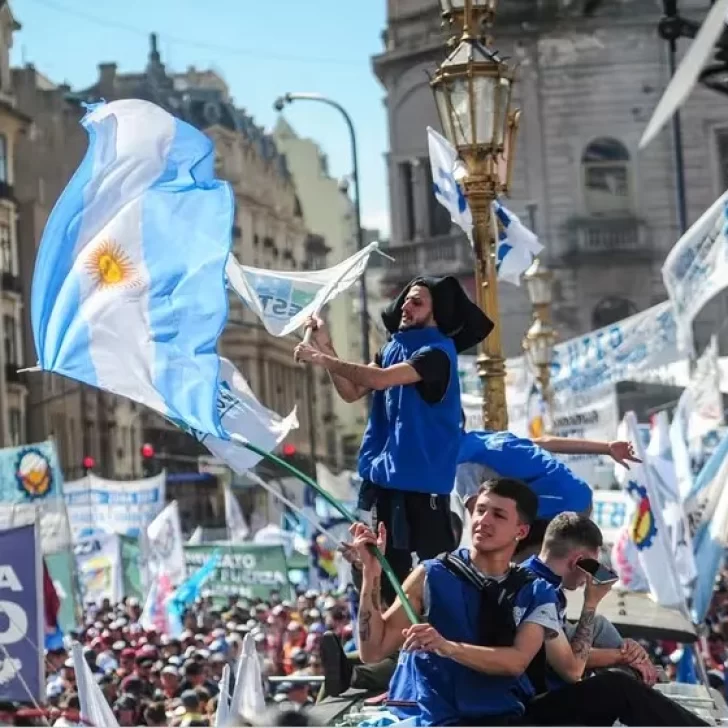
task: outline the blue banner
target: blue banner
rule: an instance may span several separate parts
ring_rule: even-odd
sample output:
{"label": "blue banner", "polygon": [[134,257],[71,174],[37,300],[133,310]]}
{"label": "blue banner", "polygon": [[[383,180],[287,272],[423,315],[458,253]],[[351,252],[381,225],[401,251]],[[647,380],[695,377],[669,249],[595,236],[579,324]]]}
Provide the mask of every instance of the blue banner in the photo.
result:
{"label": "blue banner", "polygon": [[45,679],[43,665],[44,623],[42,593],[42,564],[38,533],[34,524],[0,531],[0,646],[0,700],[42,703],[45,699]]}
{"label": "blue banner", "polygon": [[9,503],[35,502],[49,500],[59,497],[62,493],[63,479],[54,444],[50,441],[40,443],[13,448],[0,449],[0,502]]}

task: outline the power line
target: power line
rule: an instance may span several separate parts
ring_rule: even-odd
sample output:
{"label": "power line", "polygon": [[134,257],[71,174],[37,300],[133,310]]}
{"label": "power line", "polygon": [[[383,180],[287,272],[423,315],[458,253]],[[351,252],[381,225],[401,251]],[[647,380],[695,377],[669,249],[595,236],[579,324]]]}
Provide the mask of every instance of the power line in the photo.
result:
{"label": "power line", "polygon": [[[160,32],[160,38],[175,45],[192,47],[221,54],[254,57],[260,61],[278,61],[291,63],[306,63],[336,66],[346,65],[350,66],[361,65],[361,61],[351,59],[288,55],[276,53],[271,53],[269,49],[257,49],[226,46],[215,43],[207,43],[192,39],[180,37]],[[56,11],[100,26],[123,31],[145,37],[149,37],[150,31],[141,28],[117,21],[100,17],[80,10],[73,9],[52,0],[32,0],[30,1]]]}

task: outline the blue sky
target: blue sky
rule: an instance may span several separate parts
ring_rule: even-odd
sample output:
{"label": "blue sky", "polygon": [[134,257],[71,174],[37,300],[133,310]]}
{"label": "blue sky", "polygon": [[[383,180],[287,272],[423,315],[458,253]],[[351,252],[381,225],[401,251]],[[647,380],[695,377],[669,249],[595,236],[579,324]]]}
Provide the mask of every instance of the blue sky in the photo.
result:
{"label": "blue sky", "polygon": [[[14,37],[13,64],[30,63],[56,83],[66,82],[76,89],[89,86],[97,79],[97,63],[117,61],[120,73],[141,71],[147,62],[149,32],[158,32],[161,57],[171,71],[184,71],[189,65],[214,69],[226,79],[237,105],[253,114],[257,122],[271,128],[277,116],[271,106],[276,97],[287,91],[313,91],[333,97],[349,111],[357,130],[364,224],[388,230],[389,217],[384,154],[388,145],[383,90],[371,70],[370,56],[381,51],[380,33],[385,26],[386,0],[346,2],[339,0],[211,0],[206,3],[190,0],[129,0],[93,3],[88,0],[9,0],[14,14],[23,27]],[[351,172],[348,136],[343,119],[333,110],[321,104],[299,101],[285,110],[286,118],[300,135],[316,139],[328,155],[331,173],[338,177]]]}

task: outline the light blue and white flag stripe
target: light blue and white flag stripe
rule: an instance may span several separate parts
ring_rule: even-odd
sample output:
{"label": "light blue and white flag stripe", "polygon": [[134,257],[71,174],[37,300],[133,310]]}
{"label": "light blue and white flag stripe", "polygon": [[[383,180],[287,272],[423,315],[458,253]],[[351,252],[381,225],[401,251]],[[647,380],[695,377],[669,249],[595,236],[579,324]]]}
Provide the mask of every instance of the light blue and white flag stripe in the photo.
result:
{"label": "light blue and white flag stripe", "polygon": [[726,435],[716,450],[698,475],[692,490],[685,502],[685,509],[694,527],[693,544],[696,563],[699,565],[698,576],[693,593],[692,606],[693,618],[696,623],[703,622],[707,614],[715,588],[715,580],[725,557],[728,540],[728,435]]}
{"label": "light blue and white flag stripe", "polygon": [[234,203],[229,185],[214,178],[214,145],[204,134],[152,104],[138,99],[93,105],[82,121],[90,140],[85,158],[51,213],[39,248],[32,287],[32,326],[40,367],[132,399],[193,428],[225,438],[216,404],[220,367],[215,345],[228,316],[224,269],[230,251]]}
{"label": "light blue and white flag stripe", "polygon": [[543,248],[536,235],[525,226],[518,217],[498,201],[494,201],[493,208],[501,226],[497,251],[497,264],[498,278],[509,282],[515,285],[520,285],[520,278],[526,272],[533,262],[534,258],[540,254]]}

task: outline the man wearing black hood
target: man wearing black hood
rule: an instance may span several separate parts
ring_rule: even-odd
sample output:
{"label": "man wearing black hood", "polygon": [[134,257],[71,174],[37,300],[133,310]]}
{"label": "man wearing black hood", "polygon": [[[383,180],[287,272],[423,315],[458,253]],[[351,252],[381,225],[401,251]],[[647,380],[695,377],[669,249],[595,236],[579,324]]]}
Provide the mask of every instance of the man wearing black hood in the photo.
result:
{"label": "man wearing black hood", "polygon": [[[342,361],[337,355],[323,321],[315,317],[306,324],[312,329],[312,345],[302,343],[296,349],[294,358],[322,367],[328,371],[340,396],[347,402],[354,402],[373,391],[371,411],[359,454],[358,471],[363,480],[359,503],[361,510],[375,510],[377,524],[383,524],[388,534],[387,558],[398,579],[404,580],[412,567],[412,551],[421,560],[431,558],[456,546],[450,518],[449,495],[453,489],[460,441],[461,404],[456,354],[476,345],[490,333],[494,325],[467,296],[455,277],[414,279],[381,315],[391,338],[370,365]],[[382,595],[391,604],[395,593],[386,581],[382,586]]]}

